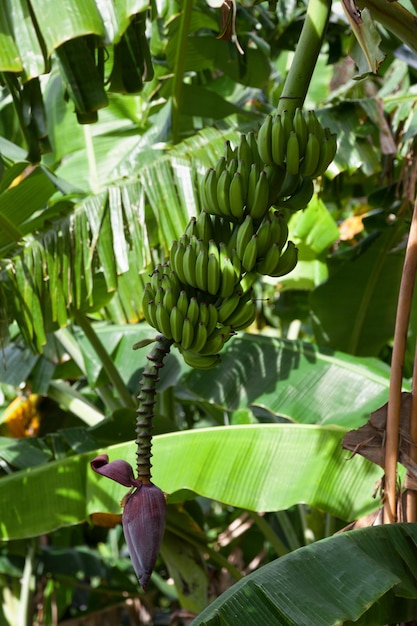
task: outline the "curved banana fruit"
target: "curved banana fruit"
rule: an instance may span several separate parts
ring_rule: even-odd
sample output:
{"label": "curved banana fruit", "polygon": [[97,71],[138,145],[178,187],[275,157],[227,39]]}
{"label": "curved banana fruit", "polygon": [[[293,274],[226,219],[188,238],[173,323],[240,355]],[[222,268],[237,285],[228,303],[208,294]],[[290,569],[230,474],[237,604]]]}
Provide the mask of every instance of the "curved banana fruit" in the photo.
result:
{"label": "curved banana fruit", "polygon": [[272,137],[271,136],[272,146],[272,155],[273,161],[275,165],[282,168],[285,167],[286,147],[286,143],[285,130],[282,125],[280,115],[276,115],[273,119],[272,127],[271,131]]}
{"label": "curved banana fruit", "polygon": [[218,354],[210,355],[202,355],[191,350],[184,349],[180,351],[187,365],[196,369],[204,369],[202,370],[210,369],[218,364],[222,360]]}
{"label": "curved banana fruit", "polygon": [[248,212],[255,221],[260,221],[269,209],[269,199],[270,191],[267,173],[263,169],[259,175],[254,191],[253,197],[249,198],[249,192],[248,190],[247,207]]}
{"label": "curved banana fruit", "polygon": [[261,160],[264,164],[268,165],[274,163],[272,153],[272,129],[273,119],[271,115],[267,115],[258,132],[257,143],[259,155]]}
{"label": "curved banana fruit", "polygon": [[264,258],[257,262],[256,266],[256,270],[259,274],[267,276],[271,274],[275,269],[278,264],[280,257],[280,250],[278,242],[274,242],[270,247],[267,253]]}
{"label": "curved banana fruit", "polygon": [[304,178],[300,186],[297,191],[286,199],[278,202],[277,205],[278,207],[286,209],[293,212],[305,209],[313,196],[314,192],[314,184],[312,178]]}
{"label": "curved banana fruit", "polygon": [[286,149],[286,168],[287,174],[294,176],[298,175],[300,167],[300,149],[297,135],[295,131],[291,131],[287,140]]}
{"label": "curved banana fruit", "polygon": [[244,194],[244,186],[242,180],[242,176],[240,172],[236,170],[230,183],[229,192],[229,205],[232,217],[239,223],[243,220],[244,209],[246,202],[246,198]]}
{"label": "curved banana fruit", "polygon": [[236,246],[236,252],[239,259],[242,260],[244,254],[247,246],[252,237],[254,233],[253,219],[250,215],[246,215],[244,222],[239,225],[237,229]]}
{"label": "curved banana fruit", "polygon": [[296,266],[298,258],[298,250],[295,245],[292,241],[288,241],[286,248],[280,257],[277,265],[273,271],[268,275],[275,277],[282,276],[292,271]]}
{"label": "curved banana fruit", "polygon": [[178,307],[174,306],[171,311],[170,316],[170,325],[172,337],[176,343],[181,343],[182,337],[183,328],[184,320],[184,316]]}

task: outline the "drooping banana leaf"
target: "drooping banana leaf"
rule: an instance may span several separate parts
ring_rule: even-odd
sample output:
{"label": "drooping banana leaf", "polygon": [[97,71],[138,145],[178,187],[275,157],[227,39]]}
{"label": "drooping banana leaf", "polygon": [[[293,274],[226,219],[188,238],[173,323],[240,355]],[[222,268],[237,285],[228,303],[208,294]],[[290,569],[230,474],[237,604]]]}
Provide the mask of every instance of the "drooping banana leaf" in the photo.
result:
{"label": "drooping banana leaf", "polygon": [[[300,502],[306,502],[343,519],[349,520],[375,509],[379,504],[373,497],[376,482],[380,477],[380,469],[358,456],[348,462],[348,455],[341,447],[340,442],[346,430],[331,426],[291,425],[278,424],[214,428],[172,433],[154,437],[154,482],[168,493],[173,502],[198,494],[238,507],[259,511],[271,511],[285,509]],[[117,483],[103,479],[92,472],[89,463],[98,452],[93,451],[19,471],[0,479],[0,505],[2,512],[0,523],[0,539],[13,539],[32,536],[48,532],[60,527],[85,521],[93,513],[120,513],[120,501],[126,490]],[[111,459],[121,458],[134,463],[135,445],[131,442],[106,448]],[[8,463],[14,464],[12,451],[8,449]],[[15,445],[14,453],[19,456],[19,446]]]}
{"label": "drooping banana leaf", "polygon": [[261,623],[288,626],[307,624],[311,626],[335,626],[341,624],[373,625],[409,622],[417,618],[417,562],[416,558],[417,524],[395,524],[362,529],[338,535],[299,549],[274,561],[242,579],[213,602],[192,622],[192,626],[233,626],[237,623],[243,623],[247,626],[256,626]]}

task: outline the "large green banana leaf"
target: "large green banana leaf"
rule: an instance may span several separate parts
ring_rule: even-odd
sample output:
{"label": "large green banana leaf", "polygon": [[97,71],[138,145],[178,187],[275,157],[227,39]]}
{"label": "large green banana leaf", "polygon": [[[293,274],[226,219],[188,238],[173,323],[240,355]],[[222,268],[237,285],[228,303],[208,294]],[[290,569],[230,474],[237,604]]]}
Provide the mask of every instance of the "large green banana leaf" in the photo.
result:
{"label": "large green banana leaf", "polygon": [[396,524],[363,529],[338,535],[299,549],[276,560],[244,578],[219,597],[192,622],[192,626],[233,626],[238,623],[250,626],[269,624],[288,626],[332,626],[355,623],[359,626],[409,622],[417,618],[417,560],[416,556],[417,524]]}
{"label": "large green banana leaf", "polygon": [[[372,496],[381,473],[380,469],[358,456],[349,461],[349,454],[341,448],[341,440],[346,430],[331,426],[293,425],[276,424],[223,427],[173,433],[154,437],[154,480],[170,497],[173,502],[198,494],[238,507],[259,511],[271,511],[285,509],[300,502],[306,502],[348,521],[377,507],[378,503]],[[89,467],[89,463],[99,450],[34,467],[0,478],[0,538],[7,540],[47,533],[59,527],[84,521],[93,513],[120,513],[120,501],[127,490],[117,483],[96,475]],[[132,441],[107,448],[110,459],[122,458],[134,463],[136,448]],[[9,461],[13,463],[13,450],[9,450]],[[21,451],[17,444],[14,451],[17,457]]]}

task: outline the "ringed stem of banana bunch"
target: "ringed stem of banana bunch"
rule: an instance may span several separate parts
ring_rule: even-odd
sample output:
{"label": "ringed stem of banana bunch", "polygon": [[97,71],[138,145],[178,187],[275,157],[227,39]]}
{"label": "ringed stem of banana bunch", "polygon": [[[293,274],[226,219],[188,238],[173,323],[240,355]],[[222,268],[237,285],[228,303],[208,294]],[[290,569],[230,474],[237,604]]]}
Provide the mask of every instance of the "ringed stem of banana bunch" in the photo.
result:
{"label": "ringed stem of banana bunch", "polygon": [[156,400],[157,384],[159,381],[159,370],[163,367],[165,358],[170,351],[173,340],[169,340],[163,335],[156,336],[156,343],[152,350],[147,356],[147,361],[145,365],[140,383],[140,391],[137,398],[139,402],[137,412],[136,429],[137,439],[136,437],[137,450],[136,454],[137,460],[137,476],[143,483],[148,484],[151,482],[151,466],[152,430],[153,426],[152,422],[154,415],[154,408]]}
{"label": "ringed stem of banana bunch", "polygon": [[297,107],[302,107],[305,99],[323,42],[325,33],[330,15],[332,0],[309,0],[306,16],[290,69],[288,73],[278,105],[276,113],[281,114],[285,109],[293,113]]}

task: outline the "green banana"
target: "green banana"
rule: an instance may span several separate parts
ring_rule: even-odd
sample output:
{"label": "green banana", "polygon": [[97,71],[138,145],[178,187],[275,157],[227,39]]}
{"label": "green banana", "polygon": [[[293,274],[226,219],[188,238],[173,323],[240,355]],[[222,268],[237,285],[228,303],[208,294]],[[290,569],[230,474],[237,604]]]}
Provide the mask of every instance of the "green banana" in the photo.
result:
{"label": "green banana", "polygon": [[225,321],[225,325],[231,326],[232,329],[236,331],[246,328],[253,322],[256,316],[256,301],[251,297],[246,299],[242,298],[238,306],[230,317]]}
{"label": "green banana", "polygon": [[248,188],[248,181],[250,170],[250,166],[243,160],[238,162],[238,167],[236,173],[240,174],[240,177],[242,189],[242,194],[244,201],[244,206],[246,203]]}
{"label": "green banana", "polygon": [[293,128],[297,135],[299,143],[300,149],[300,154],[304,154],[306,148],[308,137],[308,129],[306,121],[303,112],[301,108],[296,108],[293,119]]}
{"label": "green banana", "polygon": [[237,280],[235,269],[232,262],[229,257],[224,257],[221,261],[221,276],[220,293],[220,297],[226,298],[232,294],[236,286]]}
{"label": "green banana", "polygon": [[189,299],[186,290],[182,290],[179,295],[176,306],[179,310],[184,318],[186,317],[188,309],[189,303]]}
{"label": "green banana", "polygon": [[274,164],[279,167],[285,167],[286,143],[285,130],[282,125],[280,115],[275,115],[273,119],[271,134],[272,132],[272,156]]}
{"label": "green banana", "polygon": [[274,211],[271,217],[271,242],[277,243],[281,252],[287,241],[288,237],[288,225],[283,215],[278,211]]}
{"label": "green banana", "polygon": [[186,350],[190,349],[194,339],[194,326],[188,318],[189,317],[184,318],[183,326],[181,342],[181,346]]}
{"label": "green banana", "polygon": [[217,328],[208,336],[207,341],[205,345],[200,352],[200,354],[205,355],[215,354],[221,351],[225,344],[230,338],[236,334],[230,326],[222,326],[221,328]]}
{"label": "green banana", "polygon": [[242,260],[245,251],[248,244],[254,233],[253,219],[250,215],[246,215],[244,222],[239,225],[237,229],[236,244],[236,253],[240,260]]}
{"label": "green banana", "polygon": [[154,296],[153,292],[149,289],[145,287],[142,299],[142,308],[145,319],[147,323],[155,328],[157,327],[156,320],[156,306],[154,302]]}
{"label": "green banana", "polygon": [[198,353],[203,349],[207,341],[207,331],[206,327],[202,322],[198,322],[197,326],[195,328],[194,340],[191,346],[191,350]]}
{"label": "green banana", "polygon": [[258,237],[258,257],[262,257],[266,255],[271,243],[271,221],[268,215],[263,219],[256,232]]}
{"label": "green banana", "polygon": [[266,165],[273,164],[272,149],[272,129],[273,119],[271,115],[267,115],[258,132],[257,144],[260,157],[261,161]]}
{"label": "green banana", "polygon": [[243,219],[244,209],[246,203],[244,195],[244,189],[242,181],[242,176],[237,170],[234,174],[230,184],[229,191],[229,205],[232,217],[240,223]]}
{"label": "green banana", "polygon": [[216,179],[218,180],[223,171],[226,169],[227,165],[227,161],[225,157],[224,156],[219,158],[215,166]]}
{"label": "green banana", "polygon": [[227,163],[228,162],[237,157],[236,156],[237,152],[236,149],[232,148],[232,144],[231,144],[230,140],[226,140],[224,146],[224,157]]}
{"label": "green banana", "polygon": [[317,167],[319,161],[321,148],[320,149],[320,144],[315,134],[310,132],[308,136],[306,147],[303,160],[300,167],[300,172],[302,176],[308,177],[312,177]]}
{"label": "green banana", "polygon": [[205,178],[203,182],[205,201],[204,209],[210,214],[215,215],[221,215],[220,206],[219,208],[217,197],[217,181],[218,179],[216,171],[212,168],[210,168],[207,173]]}
{"label": "green banana", "polygon": [[306,121],[309,132],[315,134],[320,144],[324,137],[324,130],[319,121],[314,111],[309,109],[306,116]]}
{"label": "green banana", "polygon": [[172,335],[170,323],[170,314],[164,306],[162,302],[159,302],[156,306],[156,313],[157,329],[168,339],[172,339]]}
{"label": "green banana", "polygon": [[[225,242],[229,241],[232,233],[232,223],[227,218],[219,216],[214,216],[212,221],[213,225],[213,235],[212,239],[216,242],[224,241]],[[209,242],[210,245],[210,239]]]}
{"label": "green banana", "polygon": [[289,196],[296,192],[301,183],[302,179],[301,174],[291,174],[287,171],[281,188],[277,199],[277,203],[281,199]]}
{"label": "green banana", "polygon": [[202,355],[195,352],[191,350],[182,350],[182,353],[185,363],[191,367],[198,369],[204,369],[202,370],[210,369],[218,364],[221,360],[219,354],[211,355]]}
{"label": "green banana", "polygon": [[295,245],[292,241],[288,241],[287,246],[283,253],[281,255],[277,265],[273,271],[268,275],[275,277],[282,276],[292,271],[296,266],[298,258],[298,250]]}
{"label": "green banana", "polygon": [[198,233],[196,225],[196,219],[193,215],[193,217],[191,217],[187,226],[185,230],[185,234],[190,237],[194,236],[198,236]]}
{"label": "green banana", "polygon": [[226,168],[232,178],[235,172],[237,171],[238,163],[237,159],[234,158],[227,162],[227,164]]}
{"label": "green banana", "polygon": [[236,280],[239,281],[242,273],[242,269],[241,260],[238,254],[237,253],[236,248],[232,248],[230,252],[230,258],[233,265],[236,276]]}
{"label": "green banana", "polygon": [[280,256],[280,251],[278,243],[274,242],[269,248],[267,253],[264,258],[257,262],[256,266],[256,270],[259,274],[267,276],[274,271],[278,263]]}
{"label": "green banana", "polygon": [[260,173],[255,189],[253,198],[249,203],[249,195],[248,193],[247,208],[248,212],[255,221],[258,221],[262,219],[266,213],[269,207],[269,199],[270,191],[268,179],[266,171],[262,170]]}
{"label": "green banana", "polygon": [[208,292],[212,295],[217,295],[220,287],[220,266],[218,254],[217,255],[211,252],[209,252],[207,275],[207,288]]}
{"label": "green banana", "polygon": [[240,135],[239,143],[237,147],[237,158],[239,162],[243,161],[249,166],[252,162],[252,150],[248,142],[247,138],[245,134]]}
{"label": "green banana", "polygon": [[177,241],[173,241],[170,252],[170,263],[173,269],[177,275],[181,283],[186,283],[186,280],[183,268],[183,262],[185,251],[185,246]]}
{"label": "green banana", "polygon": [[286,170],[289,175],[296,175],[299,173],[300,165],[300,150],[297,135],[295,131],[291,131],[287,141],[286,148]]}
{"label": "green banana", "polygon": [[315,178],[324,174],[327,169],[333,160],[336,154],[337,148],[337,134],[331,134],[324,137],[320,147],[320,153],[318,161],[316,168],[313,173],[312,177]]}
{"label": "green banana", "polygon": [[176,304],[177,300],[177,296],[171,287],[166,288],[164,292],[162,303],[165,309],[166,309],[169,313],[172,309]]}
{"label": "green banana", "polygon": [[209,315],[208,306],[206,302],[203,301],[199,303],[199,315],[198,322],[199,322],[203,323],[206,327],[209,320]]}
{"label": "green banana", "polygon": [[185,278],[185,283],[195,288],[197,287],[196,276],[196,254],[194,246],[190,243],[186,248],[184,253],[183,260],[183,271]]}
{"label": "green banana", "polygon": [[197,233],[197,237],[203,241],[207,247],[209,240],[213,238],[213,227],[211,219],[209,213],[203,209],[198,217],[196,221]]}
{"label": "green banana", "polygon": [[164,295],[164,291],[162,287],[161,286],[156,290],[155,297],[155,304],[157,305],[160,303],[162,303]]}
{"label": "green banana", "polygon": [[197,325],[200,316],[199,305],[197,298],[194,296],[192,296],[189,301],[189,304],[186,316],[194,327]]}
{"label": "green banana", "polygon": [[254,131],[249,131],[247,135],[247,141],[249,146],[251,150],[251,156],[250,160],[246,163],[246,167],[247,167],[249,171],[252,164],[255,164],[259,170],[263,165],[259,153],[258,146],[257,137]]}
{"label": "green banana", "polygon": [[276,204],[281,208],[283,208],[293,212],[305,209],[310,201],[314,193],[314,184],[312,179],[307,177],[303,179],[301,184],[297,191],[285,200],[280,201]]}
{"label": "green banana", "polygon": [[241,293],[236,292],[224,299],[218,308],[218,320],[221,324],[230,317],[233,313],[237,307],[240,301],[241,297]]}
{"label": "green banana", "polygon": [[217,200],[220,211],[220,214],[228,219],[233,217],[231,210],[229,196],[229,190],[231,182],[231,176],[228,170],[224,169],[218,179],[217,184]]}
{"label": "green banana", "polygon": [[284,131],[285,139],[285,144],[287,144],[290,133],[294,131],[293,120],[293,113],[287,110],[286,110],[281,113],[281,123],[283,127]]}
{"label": "green banana", "polygon": [[255,266],[257,258],[258,252],[258,243],[257,245],[258,234],[254,233],[247,245],[242,258],[242,265],[246,272],[250,272]]}
{"label": "green banana", "polygon": [[170,316],[170,324],[172,337],[176,343],[181,343],[182,337],[183,328],[184,320],[184,316],[178,307],[179,306],[174,306],[171,311]]}
{"label": "green banana", "polygon": [[196,272],[195,270],[197,288],[205,292],[207,291],[208,277],[208,249],[203,245],[200,250],[197,256],[196,261]]}
{"label": "green banana", "polygon": [[209,303],[208,306],[208,320],[206,326],[208,335],[209,337],[216,327],[218,322],[218,311],[216,307],[213,303]]}

